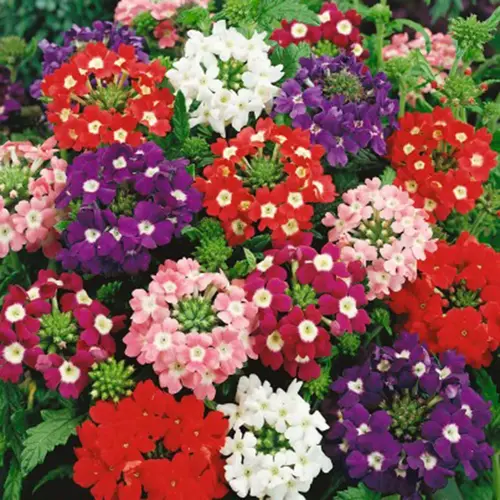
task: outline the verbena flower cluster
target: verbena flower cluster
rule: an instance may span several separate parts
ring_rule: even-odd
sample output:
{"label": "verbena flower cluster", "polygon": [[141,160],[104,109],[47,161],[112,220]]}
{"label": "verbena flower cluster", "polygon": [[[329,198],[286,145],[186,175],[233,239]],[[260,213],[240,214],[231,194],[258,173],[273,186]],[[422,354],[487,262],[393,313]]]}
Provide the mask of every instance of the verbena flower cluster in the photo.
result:
{"label": "verbena flower cluster", "polygon": [[43,96],[49,100],[47,118],[54,126],[54,134],[61,148],[71,148],[77,151],[96,148],[101,144],[125,143],[137,147],[142,141],[145,131],[163,137],[171,129],[170,121],[174,99],[169,89],[159,87],[165,76],[165,68],[157,61],[148,64],[140,61],[134,46],[121,44],[116,51],[108,48],[104,43],[87,43],[84,49],[73,56],[52,73],[46,76],[41,85]]}
{"label": "verbena flower cluster", "polygon": [[151,251],[169,244],[174,236],[179,236],[182,229],[192,221],[193,216],[201,207],[200,194],[192,188],[192,178],[186,170],[188,162],[184,159],[166,160],[162,150],[153,143],[147,143],[137,148],[124,144],[116,144],[77,156],[69,167],[66,188],[57,198],[57,206],[62,208],[70,206],[74,217],[62,234],[64,248],[57,257],[66,269],[80,269],[84,272],[95,274],[113,274],[121,272],[134,273],[147,270],[151,260]]}
{"label": "verbena flower cluster", "polygon": [[18,382],[27,368],[41,372],[48,388],[59,391],[64,398],[77,398],[89,382],[88,372],[93,364],[101,362],[114,353],[116,348],[115,341],[111,334],[123,327],[124,316],[111,317],[110,311],[98,301],[90,297],[83,287],[83,279],[75,274],[63,274],[59,276],[52,271],[40,271],[37,279],[27,291],[19,286],[11,286],[4,299],[0,315],[0,379],[14,382]]}
{"label": "verbena flower cluster", "polygon": [[24,248],[29,252],[35,252],[41,248],[45,256],[54,258],[60,248],[59,235],[54,226],[64,218],[63,212],[56,209],[56,198],[65,189],[67,162],[56,156],[55,141],[52,137],[39,146],[34,146],[30,141],[16,142],[8,141],[0,146],[0,258],[6,257],[10,251],[17,252]]}
{"label": "verbena flower cluster", "polygon": [[342,261],[340,249],[329,242],[319,252],[305,244],[296,247],[289,245],[265,252],[265,258],[257,264],[257,269],[244,282],[248,297],[258,309],[258,327],[254,333],[255,349],[263,364],[277,370],[282,366],[291,376],[306,380],[317,379],[320,375],[319,359],[330,356],[332,350],[331,337],[355,332],[364,333],[370,321],[364,306],[368,303],[363,282],[367,273],[359,261],[350,262]]}
{"label": "verbena flower cluster", "polygon": [[432,358],[426,348],[419,343],[416,335],[402,334],[392,347],[377,347],[365,363],[345,370],[332,386],[333,391],[327,401],[331,420],[325,448],[332,459],[343,463],[348,477],[363,482],[370,488],[383,494],[398,494],[405,498],[416,498],[416,492],[427,493],[444,487],[450,477],[454,476],[460,465],[469,479],[475,479],[482,470],[490,467],[493,450],[485,441],[484,428],[491,419],[489,405],[470,387],[468,375],[464,370],[465,360],[451,351],[444,352],[438,361]]}
{"label": "verbena flower cluster", "polygon": [[463,215],[473,209],[477,200],[483,192],[482,183],[488,179],[490,171],[496,166],[497,154],[490,148],[491,136],[485,128],[476,130],[470,125],[454,118],[450,109],[435,108],[432,113],[407,113],[400,121],[400,128],[389,140],[391,161],[397,172],[396,183],[409,192],[416,206],[425,209],[432,221],[446,219],[454,209]]}
{"label": "verbena flower cluster", "polygon": [[11,82],[11,73],[7,67],[0,66],[0,123],[7,121],[15,112],[20,111],[22,103],[24,99],[24,90],[22,84],[18,82]]}
{"label": "verbena flower cluster", "polygon": [[211,35],[207,36],[198,31],[190,30],[185,46],[184,57],[175,62],[167,74],[170,81],[176,91],[181,91],[187,99],[188,105],[192,108],[190,122],[191,127],[201,124],[209,125],[224,138],[226,133],[226,124],[239,131],[249,122],[250,116],[258,118],[264,110],[272,105],[272,100],[280,90],[276,85],[283,75],[283,65],[273,65],[267,55],[271,47],[264,42],[266,34],[255,32],[249,39],[234,28],[226,28],[226,22],[222,20],[214,23]]}
{"label": "verbena flower cluster", "polygon": [[368,299],[382,298],[394,291],[399,291],[406,281],[414,281],[417,276],[417,262],[426,260],[427,252],[435,251],[436,245],[432,237],[432,230],[422,209],[415,208],[414,203],[407,192],[395,185],[382,185],[379,178],[368,179],[358,187],[348,191],[342,197],[344,203],[339,205],[336,216],[328,212],[322,221],[325,226],[332,228],[327,235],[330,241],[336,243],[342,248],[341,255],[345,261],[360,261],[367,269],[369,285]]}
{"label": "verbena flower cluster", "polygon": [[76,449],[77,460],[74,467],[74,481],[85,488],[90,488],[94,498],[124,498],[135,500],[143,498],[144,491],[149,498],[189,498],[195,490],[197,498],[210,500],[223,497],[227,491],[223,478],[223,462],[218,451],[223,445],[228,426],[227,421],[220,412],[210,411],[205,414],[204,405],[193,396],[184,396],[179,402],[158,388],[150,381],[139,383],[132,395],[123,399],[117,404],[101,401],[90,409],[90,418],[77,429],[82,446]]}
{"label": "verbena flower cluster", "polygon": [[255,127],[245,127],[235,138],[228,141],[220,139],[211,146],[212,151],[217,157],[214,162],[203,170],[203,177],[196,178],[195,187],[204,194],[203,203],[208,215],[218,217],[223,224],[228,242],[232,245],[240,244],[254,236],[257,229],[260,233],[270,229],[273,240],[289,240],[296,241],[301,238],[305,230],[312,229],[313,204],[332,202],[336,196],[335,187],[330,176],[325,175],[320,161],[324,151],[322,147],[311,145],[309,133],[283,126],[278,126],[270,119],[259,119]]}
{"label": "verbena flower cluster", "polygon": [[152,278],[147,290],[141,289],[134,290],[130,304],[133,310],[131,329],[124,339],[127,356],[136,357],[141,364],[153,364],[153,368],[159,376],[160,385],[174,395],[184,387],[191,389],[197,397],[213,399],[215,395],[215,384],[220,384],[242,367],[249,357],[255,357],[249,336],[255,327],[257,307],[245,298],[245,290],[236,282],[231,283],[223,273],[206,273],[201,271],[199,264],[194,260],[185,258],[178,261],[167,260]]}
{"label": "verbena flower cluster", "polygon": [[411,331],[418,332],[421,340],[427,343],[432,351],[439,353],[452,348],[464,356],[467,362],[476,368],[489,365],[492,360],[492,354],[497,350],[500,343],[500,279],[496,271],[500,264],[498,254],[491,248],[478,242],[467,233],[463,233],[453,246],[444,242],[439,242],[437,251],[429,256],[419,269],[419,277],[414,283],[408,284],[399,292],[391,295],[390,307],[399,314],[408,315],[404,326]]}
{"label": "verbena flower cluster", "polygon": [[364,57],[368,55],[363,46],[363,38],[360,32],[361,16],[356,10],[352,9],[342,12],[335,3],[326,2],[322,5],[319,15],[320,26],[316,26],[294,21],[282,20],[280,29],[273,30],[271,38],[283,47],[304,42],[310,44],[314,53],[318,55],[336,55],[343,50],[358,57]]}
{"label": "verbena flower cluster", "polygon": [[326,56],[301,59],[301,67],[294,78],[285,82],[275,102],[274,111],[291,116],[294,127],[310,130],[312,142],[323,146],[326,150],[328,163],[332,166],[346,166],[349,154],[356,154],[362,149],[368,148],[380,156],[386,154],[386,137],[395,125],[398,108],[397,102],[389,97],[391,85],[385,74],[379,73],[373,76],[364,64],[356,60],[355,56],[341,55],[335,57]]}
{"label": "verbena flower cluster", "polygon": [[310,405],[298,394],[302,383],[293,381],[286,391],[279,389],[275,392],[267,380],[263,382],[255,375],[239,378],[235,402],[217,406],[219,410],[229,417],[230,433],[220,453],[228,457],[225,467],[225,477],[232,489],[242,498],[251,497],[276,499],[285,498],[305,499],[302,493],[308,491],[315,477],[322,472],[329,472],[333,465],[321,449],[322,432],[328,427],[324,418],[318,411],[312,412]]}

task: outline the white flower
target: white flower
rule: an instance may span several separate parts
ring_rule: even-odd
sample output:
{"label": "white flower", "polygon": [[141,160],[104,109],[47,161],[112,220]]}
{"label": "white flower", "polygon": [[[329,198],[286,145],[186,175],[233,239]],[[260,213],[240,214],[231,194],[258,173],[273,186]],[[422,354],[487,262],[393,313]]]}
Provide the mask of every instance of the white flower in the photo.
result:
{"label": "white flower", "polygon": [[263,384],[255,374],[248,377],[240,377],[236,395],[236,404],[219,405],[218,409],[230,418],[230,433],[221,452],[226,456],[225,477],[232,489],[241,497],[250,496],[275,500],[296,500],[305,498],[302,493],[308,491],[314,479],[322,472],[329,472],[332,468],[332,462],[323,452],[320,445],[321,435],[318,431],[327,429],[328,425],[319,412],[311,413],[310,405],[299,394],[302,383],[294,380],[286,391],[279,389],[275,392],[266,380]]}
{"label": "white flower", "polygon": [[225,127],[230,125],[237,130],[241,130],[249,121],[251,112],[257,119],[264,109],[270,109],[273,98],[280,92],[277,84],[284,74],[282,65],[274,66],[267,55],[271,47],[265,43],[266,33],[254,33],[249,40],[234,28],[228,28],[224,20],[215,23],[209,37],[196,30],[188,31],[188,39],[185,45],[184,57],[174,63],[172,68],[166,74],[176,91],[182,91],[190,110],[190,127],[202,124],[209,124],[220,135],[225,136]]}

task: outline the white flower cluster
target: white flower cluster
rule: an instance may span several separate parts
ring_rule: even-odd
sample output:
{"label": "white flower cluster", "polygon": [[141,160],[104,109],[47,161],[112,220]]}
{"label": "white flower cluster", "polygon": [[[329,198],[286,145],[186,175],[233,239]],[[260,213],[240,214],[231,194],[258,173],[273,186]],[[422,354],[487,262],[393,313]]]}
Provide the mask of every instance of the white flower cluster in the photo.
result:
{"label": "white flower cluster", "polygon": [[281,389],[274,391],[268,381],[262,383],[258,377],[253,375],[240,378],[236,396],[236,404],[219,405],[218,409],[229,417],[232,437],[227,437],[221,454],[228,456],[225,468],[225,477],[232,489],[242,498],[248,495],[259,498],[269,498],[273,500],[297,500],[305,498],[301,493],[308,492],[314,479],[321,471],[328,472],[332,469],[332,462],[323,452],[320,444],[322,437],[320,432],[329,428],[322,415],[317,411],[312,414],[310,406],[298,393],[303,382],[293,381],[286,392]]}
{"label": "white flower cluster", "polygon": [[280,89],[273,84],[279,81],[283,75],[283,65],[273,66],[268,55],[270,46],[265,43],[265,33],[256,33],[249,39],[233,28],[227,28],[225,21],[215,22],[211,36],[206,36],[199,31],[192,30],[188,32],[188,39],[186,43],[184,57],[174,63],[173,68],[166,73],[176,91],[180,90],[186,98],[189,109],[194,109],[191,113],[190,127],[200,124],[209,124],[215,131],[225,137],[225,126],[230,124],[238,131],[249,122],[249,112],[254,112],[256,119],[265,108],[269,108]]}

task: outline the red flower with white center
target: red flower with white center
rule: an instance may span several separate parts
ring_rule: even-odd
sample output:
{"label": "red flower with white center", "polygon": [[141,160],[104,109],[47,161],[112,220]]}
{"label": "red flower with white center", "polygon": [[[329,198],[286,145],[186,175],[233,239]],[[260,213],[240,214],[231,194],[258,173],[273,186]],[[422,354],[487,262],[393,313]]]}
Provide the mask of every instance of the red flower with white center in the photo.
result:
{"label": "red flower with white center", "polygon": [[309,132],[284,126],[277,126],[271,119],[259,119],[255,128],[248,127],[239,132],[236,138],[228,140],[220,139],[211,146],[212,152],[218,156],[211,165],[204,168],[202,177],[196,177],[195,187],[204,194],[204,205],[209,215],[217,217],[221,220],[230,244],[235,245],[243,243],[255,234],[256,228],[260,231],[270,230],[274,240],[298,241],[305,230],[312,228],[310,220],[314,211],[313,206],[317,203],[330,203],[335,199],[336,193],[331,177],[324,174],[320,159],[325,151],[320,145],[311,145]]}
{"label": "red flower with white center", "polygon": [[464,215],[473,209],[477,200],[482,194],[481,184],[488,179],[490,171],[496,164],[497,155],[490,147],[491,137],[485,129],[474,130],[473,127],[454,118],[450,109],[437,107],[430,113],[408,113],[400,120],[401,128],[388,139],[390,152],[388,156],[397,172],[395,184],[407,190],[415,201],[417,207],[422,208],[428,212],[431,221],[447,219],[453,209]]}
{"label": "red flower with white center", "polygon": [[281,28],[274,30],[270,38],[276,41],[281,47],[286,47],[292,44],[307,43],[314,48],[318,42],[330,42],[340,50],[344,50],[356,56],[366,58],[369,52],[363,50],[362,45],[363,39],[360,32],[359,27],[361,23],[361,16],[354,10],[349,10],[344,13],[340,11],[334,3],[325,2],[322,7],[319,14],[320,24],[319,26],[310,25],[296,21],[289,22],[284,19],[281,23]]}
{"label": "red flower with white center", "polygon": [[400,292],[391,294],[390,305],[394,312],[406,315],[405,329],[418,332],[421,340],[426,342],[433,351],[437,353],[452,349],[465,356],[467,363],[476,368],[490,365],[493,352],[498,348],[500,341],[500,324],[495,313],[500,310],[500,279],[496,270],[500,265],[500,257],[492,248],[479,243],[467,233],[463,233],[453,246],[441,241],[438,245],[438,250],[429,256],[419,267],[419,276],[414,283],[407,283]]}
{"label": "red flower with white center", "polygon": [[173,112],[173,96],[169,89],[159,87],[165,75],[165,70],[158,61],[148,64],[138,61],[133,47],[121,45],[117,51],[109,49],[102,43],[88,43],[83,50],[78,52],[52,74],[45,77],[41,86],[42,94],[49,100],[47,118],[54,126],[55,136],[62,148],[83,149],[94,149],[102,144],[126,143],[137,147],[144,139],[138,124],[147,128],[149,132],[164,137],[171,129],[170,122]]}

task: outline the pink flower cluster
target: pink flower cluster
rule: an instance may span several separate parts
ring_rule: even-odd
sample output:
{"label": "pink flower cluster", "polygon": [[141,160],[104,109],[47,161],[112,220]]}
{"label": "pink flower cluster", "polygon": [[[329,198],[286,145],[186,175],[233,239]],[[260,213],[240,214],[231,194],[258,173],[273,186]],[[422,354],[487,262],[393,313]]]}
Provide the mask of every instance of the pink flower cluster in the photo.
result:
{"label": "pink flower cluster", "polygon": [[[418,50],[423,54],[436,74],[436,81],[440,87],[443,83],[447,76],[447,72],[451,69],[456,56],[456,49],[452,37],[449,35],[441,33],[432,34],[430,30],[426,30],[431,39],[431,51],[427,52],[425,39],[423,35],[417,32],[414,39],[410,40],[408,33],[395,34],[391,39],[391,44],[383,47],[383,56],[386,61],[395,57],[405,57],[409,55],[411,51]],[[428,84],[420,90],[425,93],[433,92],[433,88]],[[415,94],[409,94],[409,100],[415,102]]]}
{"label": "pink flower cluster", "polygon": [[146,0],[120,0],[115,10],[115,20],[129,26],[136,17],[143,12],[149,11],[154,19],[161,21],[172,18],[178,9],[186,5],[197,5],[207,8],[210,0],[162,0],[158,1]]}
{"label": "pink flower cluster", "polygon": [[344,202],[338,206],[338,218],[331,213],[327,213],[322,221],[325,226],[333,228],[328,233],[329,241],[338,243],[341,247],[341,258],[347,262],[360,261],[367,269],[369,288],[368,299],[383,298],[392,291],[400,291],[405,281],[414,281],[417,276],[417,261],[426,259],[426,252],[436,251],[436,242],[432,238],[432,229],[427,221],[425,211],[414,207],[414,203],[407,192],[393,185],[381,185],[380,178],[366,179],[365,184],[345,192],[342,198]]}
{"label": "pink flower cluster", "polygon": [[255,329],[257,308],[245,298],[245,291],[237,281],[230,283],[223,273],[206,273],[201,271],[199,263],[192,259],[184,258],[178,261],[167,260],[152,278],[147,291],[143,289],[134,290],[130,304],[133,310],[132,323],[129,333],[125,337],[126,355],[137,358],[140,364],[153,364],[153,368],[159,376],[160,385],[172,393],[177,393],[184,387],[190,388],[199,399],[215,397],[215,384],[220,384],[242,367],[248,358],[256,358],[250,342],[250,333]]}
{"label": "pink flower cluster", "polygon": [[83,287],[83,279],[75,274],[62,273],[59,277],[55,272],[43,270],[39,272],[37,280],[28,291],[19,286],[11,286],[4,300],[0,315],[0,380],[18,382],[27,368],[42,372],[48,389],[57,390],[66,398],[77,398],[89,382],[88,372],[94,363],[104,360],[115,352],[115,342],[111,334],[123,327],[124,316],[110,317],[110,311],[98,301],[91,299]]}
{"label": "pink flower cluster", "polygon": [[245,285],[247,296],[258,309],[258,327],[252,336],[256,351],[264,365],[277,370],[282,366],[293,377],[309,380],[319,377],[320,369],[318,358],[331,356],[331,337],[353,332],[364,333],[370,321],[367,313],[362,307],[368,303],[362,282],[367,273],[359,261],[342,261],[340,248],[328,242],[319,252],[309,246],[311,238],[304,240],[304,245],[294,246],[288,245],[265,252],[265,259],[257,265],[257,269],[247,279]]}
{"label": "pink flower cluster", "polygon": [[2,165],[0,176],[0,258],[6,257],[10,250],[17,252],[24,247],[30,252],[34,252],[41,248],[47,258],[54,258],[60,249],[59,234],[54,227],[62,218],[63,213],[55,208],[55,199],[65,187],[67,162],[56,157],[55,139],[51,138],[37,148],[29,142],[8,142],[0,146],[0,161]]}

